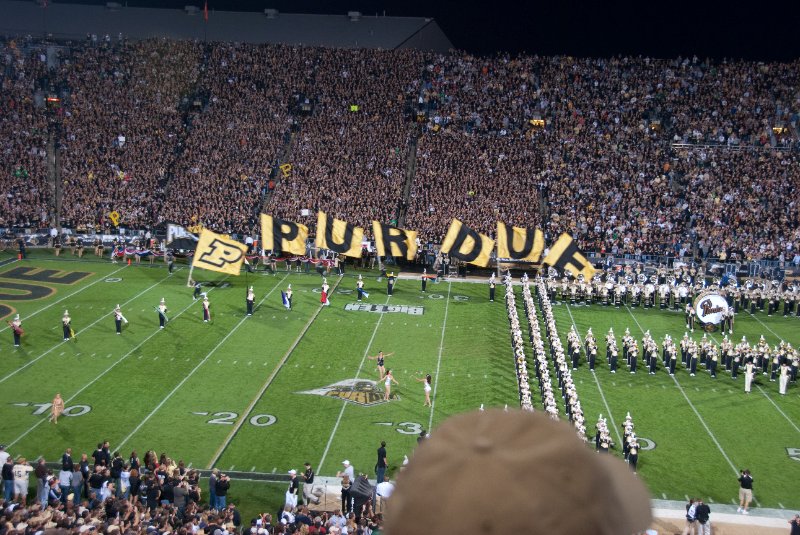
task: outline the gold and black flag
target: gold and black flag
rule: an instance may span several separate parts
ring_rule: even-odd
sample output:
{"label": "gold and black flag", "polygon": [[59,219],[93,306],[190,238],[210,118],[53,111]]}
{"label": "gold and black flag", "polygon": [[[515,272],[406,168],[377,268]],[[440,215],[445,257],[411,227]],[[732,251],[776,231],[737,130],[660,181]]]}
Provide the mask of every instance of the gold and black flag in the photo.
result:
{"label": "gold and black flag", "polygon": [[345,256],[355,257],[357,258],[361,256],[364,230],[342,220],[337,219],[319,210],[317,220],[316,239],[315,241],[317,248],[330,250]]}
{"label": "gold and black flag", "polygon": [[271,250],[279,254],[284,253],[289,253],[297,255],[305,255],[306,251],[306,243],[308,235],[308,231],[307,227],[301,224],[279,219],[262,213],[260,217],[261,221],[262,239],[264,250]]}
{"label": "gold and black flag", "polygon": [[215,233],[207,229],[203,229],[195,251],[192,268],[199,268],[238,276],[244,259],[247,246],[229,238]]}
{"label": "gold and black flag", "polygon": [[488,237],[473,230],[465,225],[457,219],[453,219],[441,247],[441,251],[448,254],[453,258],[482,267],[487,266],[490,260],[491,253],[494,247],[494,241]]}
{"label": "gold and black flag", "polygon": [[567,269],[575,278],[581,273],[587,281],[592,280],[596,270],[588,260],[580,253],[574,240],[569,234],[563,233],[552,247],[547,255],[544,259],[544,263],[561,270]]}
{"label": "gold and black flag", "polygon": [[508,226],[504,223],[497,221],[497,238],[498,258],[529,262],[539,262],[541,258],[544,248],[544,239],[543,232],[538,229],[531,229]]}
{"label": "gold and black flag", "polygon": [[372,224],[375,240],[377,252],[379,256],[405,257],[408,260],[412,260],[416,257],[417,247],[416,240],[417,232],[398,228],[372,220]]}

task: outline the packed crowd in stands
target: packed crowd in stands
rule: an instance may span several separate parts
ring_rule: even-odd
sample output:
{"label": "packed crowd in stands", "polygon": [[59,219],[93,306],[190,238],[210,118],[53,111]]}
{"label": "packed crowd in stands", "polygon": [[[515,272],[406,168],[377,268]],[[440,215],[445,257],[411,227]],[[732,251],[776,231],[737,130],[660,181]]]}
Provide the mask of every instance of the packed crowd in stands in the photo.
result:
{"label": "packed crowd in stands", "polygon": [[71,449],[66,449],[56,470],[50,468],[43,457],[31,463],[23,457],[13,457],[0,445],[0,463],[2,467],[3,495],[0,511],[0,533],[36,533],[57,528],[59,533],[83,533],[161,535],[165,534],[192,535],[199,532],[209,535],[270,535],[294,533],[305,535],[344,534],[369,535],[383,524],[383,514],[373,511],[370,499],[360,510],[342,513],[340,508],[332,512],[310,510],[308,505],[284,506],[274,515],[265,511],[248,522],[227,498],[232,485],[230,477],[215,469],[202,481],[198,471],[187,468],[182,461],[176,462],[163,453],[159,457],[151,449],[141,459],[134,450],[126,460],[117,452],[111,453],[108,442],[100,443],[91,455],[84,453],[78,458],[73,458]]}
{"label": "packed crowd in stands", "polygon": [[[636,57],[597,59],[526,56],[475,57],[465,53],[435,54],[413,51],[349,50],[291,46],[154,41],[73,43],[61,49],[60,65],[48,73],[42,49],[33,42],[3,44],[2,100],[11,111],[0,119],[4,142],[0,161],[4,226],[44,225],[54,204],[46,176],[47,115],[32,96],[44,83],[66,90],[61,117],[62,223],[69,226],[106,224],[109,209],[120,212],[124,226],[142,228],[170,221],[240,234],[256,233],[259,210],[313,226],[317,209],[368,228],[370,219],[393,222],[418,231],[423,242],[440,242],[452,216],[493,237],[495,220],[544,229],[550,239],[565,231],[574,234],[582,249],[621,254],[678,254],[687,251],[724,258],[792,258],[800,245],[800,209],[791,194],[800,186],[798,143],[800,61],[768,64],[683,58],[664,60]],[[409,151],[416,148],[416,167],[406,195]],[[285,173],[276,166],[289,163]]]}

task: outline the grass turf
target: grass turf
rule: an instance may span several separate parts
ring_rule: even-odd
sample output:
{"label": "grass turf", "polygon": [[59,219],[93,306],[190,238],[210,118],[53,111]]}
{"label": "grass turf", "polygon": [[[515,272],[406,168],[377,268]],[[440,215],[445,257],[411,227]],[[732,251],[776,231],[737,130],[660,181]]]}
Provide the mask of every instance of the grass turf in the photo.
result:
{"label": "grass turf", "polygon": [[[319,275],[287,274],[230,277],[202,271],[194,274],[207,284],[213,321],[203,324],[201,308],[186,286],[187,267],[168,277],[163,264],[134,266],[40,256],[0,267],[0,276],[19,266],[93,273],[73,286],[44,282],[56,292],[37,301],[3,300],[22,314],[26,332],[21,349],[13,348],[8,327],[0,333],[0,437],[11,453],[56,460],[67,445],[77,452],[91,452],[98,441],[107,439],[126,458],[131,449],[163,451],[196,467],[281,474],[308,461],[323,475],[334,475],[345,458],[372,477],[379,442],[386,439],[391,474],[414,449],[419,430],[428,430],[449,415],[485,406],[514,406],[518,403],[503,302],[488,303],[485,285],[442,281],[421,294],[419,281],[400,280],[391,299],[373,273],[364,273],[370,304],[424,306],[423,315],[347,311],[344,304],[355,302],[355,281],[350,272],[331,295],[332,306],[319,309]],[[684,494],[699,494],[727,503],[736,493],[735,469],[749,467],[756,477],[755,494],[761,506],[800,507],[793,489],[800,465],[788,456],[786,448],[799,447],[800,398],[794,385],[785,397],[777,395],[777,387],[761,378],[750,396],[743,394],[743,377],[735,383],[724,373],[715,381],[702,373],[692,379],[682,370],[673,381],[665,372],[610,375],[603,365],[592,375],[584,365],[573,375],[590,425],[599,413],[610,414],[618,427],[628,410],[633,414],[638,434],[655,442],[655,449],[641,452],[639,471],[657,498],[683,499]],[[620,336],[627,326],[638,339],[646,328],[660,341],[665,333],[683,336],[682,313],[554,305],[562,339],[574,320],[582,336],[591,325],[600,341],[610,325]],[[397,397],[387,404],[357,405],[336,397],[303,393],[349,379],[378,380],[374,361],[364,358],[381,350],[395,353],[385,361],[400,384],[391,390]],[[762,332],[771,344],[782,337],[798,345],[797,320],[744,315],[737,316],[736,333],[754,341]],[[284,489],[277,484],[235,482],[231,500],[241,502],[246,514],[277,509]],[[46,423],[46,403],[60,390],[74,416],[63,418],[57,426]],[[435,407],[425,408],[422,384],[412,380],[427,373],[434,375]],[[69,308],[78,340],[62,342],[60,318],[64,308]],[[111,310],[119,302],[130,324],[116,337]],[[164,296],[172,321],[160,332],[154,308]],[[253,317],[245,318],[245,285],[255,285],[257,309]],[[295,309],[287,311],[281,306],[280,292],[292,283]]]}

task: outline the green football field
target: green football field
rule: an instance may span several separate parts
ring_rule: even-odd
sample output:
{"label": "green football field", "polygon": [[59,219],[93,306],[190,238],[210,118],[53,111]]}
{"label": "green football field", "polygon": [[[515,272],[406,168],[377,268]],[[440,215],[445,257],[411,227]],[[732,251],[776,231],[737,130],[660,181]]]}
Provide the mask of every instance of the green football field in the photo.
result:
{"label": "green football field", "polygon": [[[31,260],[13,261],[0,267],[0,303],[21,314],[25,331],[22,347],[14,349],[10,329],[3,323],[0,333],[0,439],[12,454],[57,460],[66,447],[91,454],[98,441],[106,440],[126,458],[131,450],[164,452],[198,469],[215,466],[227,471],[281,474],[308,461],[323,475],[334,475],[345,458],[374,478],[375,452],[381,440],[387,441],[391,475],[413,449],[420,431],[433,429],[449,415],[486,406],[519,406],[501,288],[496,303],[487,302],[487,285],[442,281],[421,294],[419,281],[400,280],[391,299],[375,273],[364,272],[369,305],[394,305],[393,312],[381,313],[355,309],[355,279],[351,271],[344,277],[328,276],[333,291],[330,308],[319,306],[320,275],[300,273],[230,277],[209,272],[196,273],[211,301],[212,323],[203,323],[201,306],[186,286],[187,266],[170,276],[163,264],[132,266],[68,257],[60,262],[43,253]],[[778,396],[777,385],[761,377],[750,395],[743,393],[743,376],[735,381],[722,372],[715,381],[702,372],[692,379],[682,370],[672,379],[666,373],[629,375],[624,369],[611,376],[603,360],[593,375],[584,364],[574,374],[589,428],[600,414],[608,415],[613,437],[620,443],[621,422],[630,410],[638,433],[653,446],[640,454],[639,472],[657,498],[683,500],[685,495],[704,495],[724,504],[736,496],[738,469],[749,468],[755,476],[755,496],[762,507],[800,508],[796,482],[800,473],[800,394],[793,384],[787,396]],[[605,355],[602,337],[611,325],[619,337],[627,326],[638,339],[647,328],[659,342],[665,333],[683,336],[682,313],[554,305],[563,341],[573,320],[582,336],[591,325]],[[738,315],[735,335],[800,344],[800,318]],[[392,401],[384,404],[374,361],[365,358],[381,350],[393,354],[386,362],[398,381]],[[54,393],[61,392],[69,414],[55,426],[46,421]],[[427,373],[434,375],[433,408],[424,407],[423,385],[413,379]],[[71,313],[76,340],[62,341],[61,318],[65,308]],[[118,302],[130,322],[117,337],[111,312]],[[245,317],[246,284],[255,286],[257,308],[253,317]],[[163,296],[169,309],[170,322],[160,331],[155,308]],[[292,312],[282,307],[280,294],[290,283],[295,293]],[[243,501],[253,500],[260,492],[242,483]],[[517,300],[525,324],[520,288]]]}

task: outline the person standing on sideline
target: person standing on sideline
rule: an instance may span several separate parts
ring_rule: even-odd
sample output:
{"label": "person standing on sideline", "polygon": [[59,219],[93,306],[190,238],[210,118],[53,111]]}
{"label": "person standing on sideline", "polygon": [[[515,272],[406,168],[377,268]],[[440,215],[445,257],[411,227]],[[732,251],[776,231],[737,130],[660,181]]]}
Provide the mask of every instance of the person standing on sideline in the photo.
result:
{"label": "person standing on sideline", "polygon": [[121,308],[119,304],[117,304],[113,312],[114,316],[116,330],[116,334],[119,335],[121,334],[121,328],[123,321],[127,326],[128,322],[122,313]]}
{"label": "person standing on sideline", "polygon": [[694,535],[695,532],[696,520],[695,514],[697,505],[693,499],[689,499],[689,501],[686,505],[686,524],[683,531],[682,530],[682,535]]}
{"label": "person standing on sideline", "polygon": [[210,303],[208,298],[206,294],[203,298],[202,306],[203,310],[203,321],[206,323],[210,321],[211,320],[210,309]]}
{"label": "person standing on sideline", "polygon": [[54,398],[51,405],[51,415],[49,421],[57,425],[57,421],[59,416],[63,413],[64,409],[64,401],[60,393],[57,393]]}
{"label": "person standing on sideline", "polygon": [[312,503],[318,505],[320,502],[320,498],[315,492],[316,489],[314,483],[315,474],[310,463],[306,461],[305,465],[305,471],[303,474],[304,481],[303,488],[303,493],[305,505],[308,505]]}
{"label": "person standing on sideline", "polygon": [[63,335],[64,341],[70,341],[73,332],[71,326],[71,318],[69,315],[68,310],[65,310],[62,320]]}
{"label": "person standing on sideline", "polygon": [[344,460],[342,463],[345,469],[337,472],[336,477],[342,478],[342,488],[341,492],[342,510],[346,516],[353,508],[353,499],[351,493],[351,486],[354,479],[354,469],[348,460]]}
{"label": "person standing on sideline", "polygon": [[376,484],[384,480],[385,472],[388,467],[386,447],[386,442],[382,441],[380,446],[377,451],[377,460],[375,468],[376,474]]}
{"label": "person standing on sideline", "polygon": [[285,506],[291,506],[292,510],[297,507],[299,486],[299,481],[297,477],[297,470],[292,469],[288,471],[289,477],[290,475],[289,486],[286,492],[285,499]]}
{"label": "person standing on sideline", "polygon": [[246,300],[247,316],[252,316],[253,312],[254,300],[255,298],[254,287],[250,286],[247,291]]}
{"label": "person standing on sideline", "polygon": [[21,337],[24,332],[22,328],[22,323],[19,314],[16,314],[13,320],[8,323],[12,330],[14,343],[14,347],[19,347],[20,345]]}
{"label": "person standing on sideline", "polygon": [[702,499],[697,499],[697,505],[695,511],[695,517],[698,523],[698,527],[697,531],[698,535],[710,535],[711,531],[711,525],[709,521],[710,513],[711,511],[709,506],[702,501]]}
{"label": "person standing on sideline", "polygon": [[14,460],[8,455],[2,465],[3,498],[5,502],[10,502],[14,493]]}
{"label": "person standing on sideline", "polygon": [[167,319],[166,313],[168,309],[165,303],[165,299],[161,297],[160,303],[157,309],[159,316],[159,321],[160,329],[164,329]]}
{"label": "person standing on sideline", "polygon": [[209,505],[210,509],[217,509],[217,505],[216,484],[218,479],[219,473],[218,469],[214,468],[211,472],[209,479]]}
{"label": "person standing on sideline", "polygon": [[[416,381],[424,383],[424,387],[425,401],[423,406],[431,406],[431,400],[430,395],[432,378],[430,374],[427,374],[424,378],[420,377],[421,378],[415,378]],[[382,481],[379,477],[378,481],[380,482]]]}
{"label": "person standing on sideline", "polygon": [[496,280],[495,275],[496,274],[492,273],[489,279],[489,301],[493,303],[495,295]]}
{"label": "person standing on sideline", "polygon": [[737,512],[747,515],[749,505],[752,500],[753,479],[748,468],[742,471],[738,480],[740,484],[739,495],[740,503]]}
{"label": "person standing on sideline", "polygon": [[227,505],[226,501],[227,497],[227,493],[230,487],[230,479],[225,473],[220,474],[219,478],[216,483],[216,503],[218,511],[222,511]]}
{"label": "person standing on sideline", "polygon": [[800,515],[796,514],[792,519],[787,522],[790,524],[790,535],[800,535]]}
{"label": "person standing on sideline", "polygon": [[399,384],[394,378],[392,374],[391,369],[388,369],[384,378],[384,387],[385,385],[384,394],[384,400],[389,402],[391,395],[391,384],[393,383],[399,386]]}

